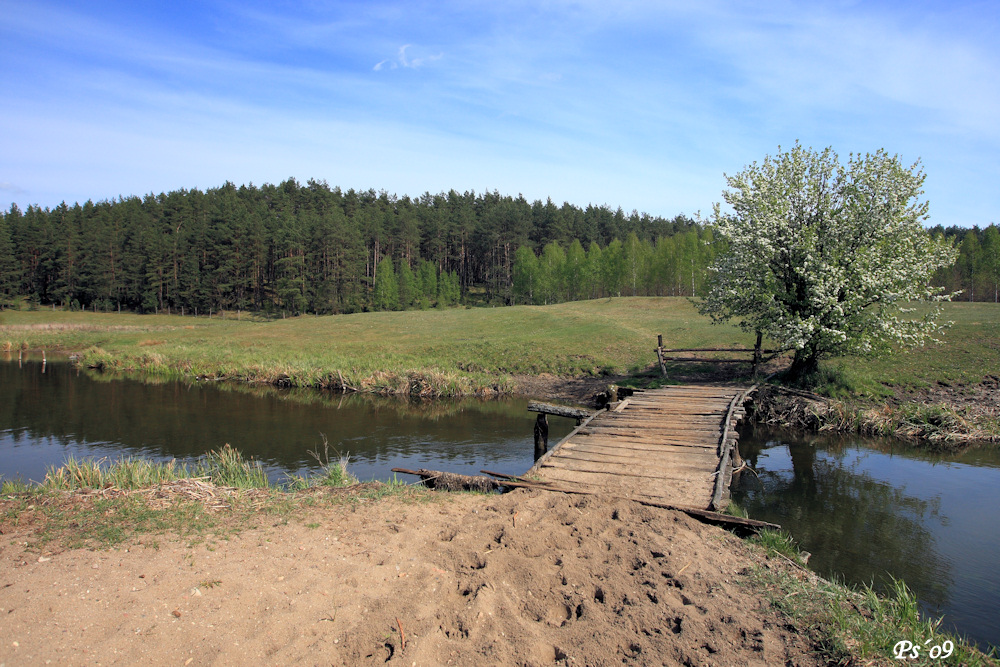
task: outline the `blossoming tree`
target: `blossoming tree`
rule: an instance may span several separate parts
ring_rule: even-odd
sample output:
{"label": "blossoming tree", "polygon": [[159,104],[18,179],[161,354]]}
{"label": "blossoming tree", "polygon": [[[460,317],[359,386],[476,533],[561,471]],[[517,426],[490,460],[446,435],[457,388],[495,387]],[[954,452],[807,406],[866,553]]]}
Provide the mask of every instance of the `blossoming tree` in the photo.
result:
{"label": "blossoming tree", "polygon": [[939,329],[940,305],[924,309],[919,316],[912,307],[918,302],[938,303],[954,297],[929,284],[935,269],[954,263],[956,252],[949,243],[932,238],[921,225],[927,218],[928,203],[919,201],[925,177],[918,162],[908,169],[882,149],[873,154],[852,155],[844,167],[831,147],[816,153],[797,144],[790,150],[751,165],[734,176],[726,176],[728,187],[722,197],[733,211],[725,213],[716,203],[713,216],[716,229],[728,242],[728,250],[713,263],[711,289],[699,308],[718,322],[735,319],[742,328],[772,341],[781,349],[796,351],[790,373],[795,378],[816,371],[819,358],[832,355],[867,353],[895,346],[920,346]]}

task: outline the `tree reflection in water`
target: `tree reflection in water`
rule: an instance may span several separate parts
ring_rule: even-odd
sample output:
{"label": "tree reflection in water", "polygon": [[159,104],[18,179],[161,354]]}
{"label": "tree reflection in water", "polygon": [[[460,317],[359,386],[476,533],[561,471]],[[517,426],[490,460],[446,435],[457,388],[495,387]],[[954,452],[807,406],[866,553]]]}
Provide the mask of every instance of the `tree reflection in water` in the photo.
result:
{"label": "tree reflection in water", "polygon": [[782,431],[757,432],[758,438],[748,433],[740,443],[741,453],[759,475],[742,473],[734,492],[734,499],[753,517],[780,523],[805,550],[812,553],[810,566],[827,578],[839,578],[853,584],[871,584],[884,589],[891,576],[905,581],[927,607],[934,611],[947,605],[953,580],[950,563],[937,552],[933,525],[947,525],[947,518],[941,514],[939,497],[923,497],[908,488],[906,479],[893,479],[891,460],[899,443],[860,441],[825,435],[799,435]]}

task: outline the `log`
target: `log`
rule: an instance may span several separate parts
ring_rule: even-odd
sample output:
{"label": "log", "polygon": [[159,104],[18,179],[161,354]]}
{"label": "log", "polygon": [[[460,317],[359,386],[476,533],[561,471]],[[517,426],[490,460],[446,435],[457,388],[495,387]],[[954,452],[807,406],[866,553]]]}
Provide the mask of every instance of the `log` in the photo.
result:
{"label": "log", "polygon": [[[683,512],[697,519],[711,524],[757,531],[767,528],[779,530],[780,525],[758,520],[727,515],[717,512],[638,499],[622,498],[647,506]],[[498,483],[502,486],[517,488],[525,488],[573,494],[590,495],[604,495],[593,491],[556,486],[551,484],[525,481],[515,481],[507,479]],[[618,496],[606,496],[613,498],[618,498]]]}
{"label": "log", "polygon": [[[665,349],[664,352],[743,352],[750,353],[754,352],[754,348],[678,348],[676,349]],[[760,352],[769,353],[774,353],[781,352],[780,350],[764,349]]]}
{"label": "log", "polygon": [[426,487],[450,491],[475,491],[486,492],[498,490],[500,485],[496,480],[488,477],[463,475],[459,474],[425,469],[413,470],[402,468],[391,468],[392,472],[416,475],[420,477]]}
{"label": "log", "polygon": [[574,408],[533,401],[528,403],[527,409],[529,411],[577,419],[584,419],[592,415],[594,411],[578,408]]}

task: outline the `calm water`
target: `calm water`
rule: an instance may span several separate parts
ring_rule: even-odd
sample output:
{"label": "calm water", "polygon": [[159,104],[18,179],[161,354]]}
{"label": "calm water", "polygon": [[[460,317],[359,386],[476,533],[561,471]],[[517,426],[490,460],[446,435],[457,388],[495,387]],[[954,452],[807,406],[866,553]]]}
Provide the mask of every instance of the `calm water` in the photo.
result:
{"label": "calm water", "polygon": [[[392,479],[391,467],[428,468],[475,475],[483,468],[509,474],[523,474],[533,463],[533,427],[535,414],[526,411],[526,399],[442,401],[424,404],[376,397],[204,383],[164,382],[153,384],[80,371],[65,363],[49,363],[43,374],[40,361],[25,362],[20,368],[15,357],[12,363],[0,361],[0,476],[39,481],[49,465],[60,465],[68,456],[118,459],[131,456],[161,460],[193,458],[228,443],[263,463],[272,481],[281,482],[289,475],[318,468],[309,451],[322,449],[322,433],[327,437],[331,450],[350,454],[349,470],[361,480]],[[573,421],[550,416],[550,443],[554,443],[573,428]]]}
{"label": "calm water", "polygon": [[871,583],[883,588],[891,575],[902,580],[915,592],[928,613],[945,616],[945,623],[981,645],[1000,645],[1000,449],[988,446],[955,455],[934,455],[897,441],[821,436],[811,436],[759,428],[746,432],[740,442],[741,451],[760,476],[743,474],[734,488],[733,496],[753,517],[780,523],[811,556],[810,566],[825,577],[836,576],[852,584]]}

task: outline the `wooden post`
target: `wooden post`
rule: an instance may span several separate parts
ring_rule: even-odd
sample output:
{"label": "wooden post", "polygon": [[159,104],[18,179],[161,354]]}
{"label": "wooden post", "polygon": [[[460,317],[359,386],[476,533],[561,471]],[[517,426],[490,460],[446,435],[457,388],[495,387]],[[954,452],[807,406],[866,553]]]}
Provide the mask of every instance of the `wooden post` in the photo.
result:
{"label": "wooden post", "polygon": [[545,413],[538,413],[534,427],[534,460],[536,461],[544,455],[547,451],[548,429],[547,417]]}
{"label": "wooden post", "polygon": [[665,378],[667,375],[663,352],[663,338],[662,334],[658,334],[657,341],[657,346],[656,351],[659,365],[660,367],[661,373]]}
{"label": "wooden post", "polygon": [[753,353],[752,370],[752,375],[756,377],[758,370],[758,366],[760,362],[761,358],[762,336],[762,332],[758,331],[755,345]]}

